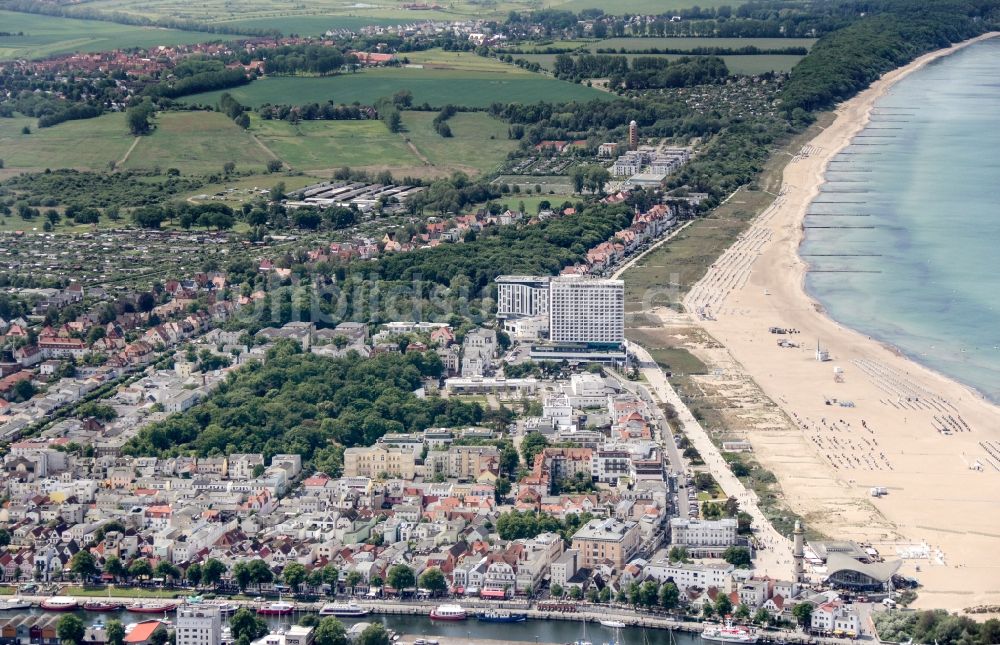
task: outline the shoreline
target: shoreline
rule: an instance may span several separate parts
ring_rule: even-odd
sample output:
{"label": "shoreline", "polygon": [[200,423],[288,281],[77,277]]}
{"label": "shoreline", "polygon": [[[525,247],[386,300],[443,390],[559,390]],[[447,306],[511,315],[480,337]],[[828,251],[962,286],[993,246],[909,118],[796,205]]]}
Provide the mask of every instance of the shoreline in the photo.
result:
{"label": "shoreline", "polygon": [[[749,377],[767,399],[778,406],[785,422],[781,427],[742,415],[731,432],[749,440],[760,463],[776,475],[787,503],[809,523],[833,537],[872,543],[887,560],[907,556],[899,573],[921,579],[917,607],[942,607],[955,611],[1000,600],[1000,555],[1000,516],[1000,460],[994,462],[988,450],[1000,445],[1000,408],[975,388],[926,366],[890,343],[866,335],[832,318],[805,289],[808,264],[799,254],[808,207],[820,192],[829,162],[869,123],[876,102],[897,82],[931,62],[999,34],[994,32],[923,55],[905,66],[885,74],[864,91],[837,107],[834,119],[784,167],[781,194],[713,265],[685,298],[686,315],[658,309],[664,328],[696,325],[722,345],[697,349],[697,354],[720,371],[704,380],[733,382]],[[799,335],[787,336],[768,333],[771,327],[798,330]],[[816,351],[820,343],[830,360],[820,361]],[[886,489],[887,495],[871,497],[871,488]],[[792,341],[793,348],[776,346],[775,340]]]}
{"label": "shoreline", "polygon": [[[861,118],[851,123],[853,131],[847,134],[840,145],[826,153],[821,165],[819,181],[814,185],[810,202],[820,194],[823,185],[827,183],[826,175],[830,161],[853,142],[854,138],[869,125],[875,105],[895,84],[934,61],[951,55],[971,45],[1000,36],[1000,32],[988,32],[979,36],[921,56],[905,66],[886,73],[864,91],[837,108],[838,121],[842,113],[841,109],[869,92],[875,92],[863,102],[864,112]],[[805,240],[804,224],[807,211],[803,210],[798,222],[799,237],[796,243],[796,253],[803,265],[800,277],[800,287],[804,295],[820,314],[835,323],[853,331],[871,341],[876,342],[903,359],[916,364],[942,378],[967,388],[971,394],[996,407],[1000,414],[1000,401],[993,400],[975,386],[956,377],[948,375],[923,362],[917,357],[890,341],[865,334],[834,318],[822,303],[811,294],[805,286],[810,264],[801,255],[799,251]]]}

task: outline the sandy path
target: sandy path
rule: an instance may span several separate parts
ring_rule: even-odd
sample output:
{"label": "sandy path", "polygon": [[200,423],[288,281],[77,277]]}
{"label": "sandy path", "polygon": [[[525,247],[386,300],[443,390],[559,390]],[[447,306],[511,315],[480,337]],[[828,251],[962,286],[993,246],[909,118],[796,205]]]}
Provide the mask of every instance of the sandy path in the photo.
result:
{"label": "sandy path", "polygon": [[[979,604],[1000,602],[1000,409],[986,402],[972,390],[902,357],[899,353],[829,319],[802,289],[807,265],[798,255],[804,215],[820,188],[827,163],[866,124],[875,100],[890,90],[894,83],[931,61],[987,36],[927,55],[887,75],[837,110],[837,118],[785,168],[782,195],[714,266],[688,297],[689,313],[679,319],[667,310],[659,312],[665,323],[695,322],[725,346],[727,353],[795,423],[800,434],[791,441],[775,441],[764,432],[749,435],[761,462],[775,472],[793,508],[808,517],[832,497],[843,500],[843,517],[823,519],[845,525],[844,537],[869,540],[888,558],[894,558],[909,545],[926,546],[926,557],[908,558],[901,573],[917,576],[925,586],[917,604],[957,610]],[[868,522],[863,509],[871,502],[888,524]],[[779,336],[768,332],[771,326],[800,330],[799,335]],[[870,487],[885,487],[889,494],[876,500],[869,496]],[[816,342],[829,352],[830,362],[816,360]],[[800,345],[798,349],[779,347],[775,341],[783,337]]]}

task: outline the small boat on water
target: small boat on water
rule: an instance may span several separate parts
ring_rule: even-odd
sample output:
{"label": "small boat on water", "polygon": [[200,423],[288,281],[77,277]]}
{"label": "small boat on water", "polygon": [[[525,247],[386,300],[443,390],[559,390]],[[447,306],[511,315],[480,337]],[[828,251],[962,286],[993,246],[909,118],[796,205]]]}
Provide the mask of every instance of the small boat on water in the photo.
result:
{"label": "small boat on water", "polygon": [[225,603],[218,605],[218,607],[221,616],[228,616],[233,614],[239,609],[239,605],[232,603]]}
{"label": "small boat on water", "polygon": [[476,613],[476,619],[482,622],[497,623],[518,623],[527,621],[527,614],[523,613],[514,613],[507,610],[495,609],[490,609]]}
{"label": "small boat on water", "polygon": [[12,611],[28,609],[32,608],[32,603],[24,599],[17,597],[8,599],[0,600],[0,611]]}
{"label": "small boat on water", "polygon": [[66,612],[76,610],[80,605],[74,598],[66,596],[54,596],[42,601],[39,605],[40,608],[47,611],[55,611]]}
{"label": "small boat on water", "polygon": [[126,610],[131,613],[150,614],[161,614],[173,611],[177,608],[177,603],[146,603],[136,602],[126,607]]}
{"label": "small boat on water", "polygon": [[119,602],[109,601],[94,601],[92,602],[88,602],[83,605],[83,609],[86,611],[95,612],[115,612],[124,608],[124,604]]}
{"label": "small boat on water", "polygon": [[451,621],[462,621],[467,619],[467,613],[460,605],[454,604],[444,604],[436,607],[432,610],[429,615],[432,620]]}
{"label": "small boat on water", "polygon": [[608,628],[621,629],[626,627],[626,624],[623,622],[615,620],[600,620],[599,623],[603,626]]}
{"label": "small boat on water", "polygon": [[318,612],[320,616],[362,617],[368,615],[371,611],[351,601],[349,602],[336,602],[324,604]]}
{"label": "small boat on water", "polygon": [[757,643],[758,639],[757,633],[748,627],[733,624],[731,619],[727,619],[724,625],[712,624],[707,624],[701,634],[702,639],[708,641],[728,643],[735,643],[743,645],[747,645]]}
{"label": "small boat on water", "polygon": [[289,615],[293,613],[295,609],[295,604],[283,601],[277,601],[258,608],[257,614],[265,616],[280,616]]}

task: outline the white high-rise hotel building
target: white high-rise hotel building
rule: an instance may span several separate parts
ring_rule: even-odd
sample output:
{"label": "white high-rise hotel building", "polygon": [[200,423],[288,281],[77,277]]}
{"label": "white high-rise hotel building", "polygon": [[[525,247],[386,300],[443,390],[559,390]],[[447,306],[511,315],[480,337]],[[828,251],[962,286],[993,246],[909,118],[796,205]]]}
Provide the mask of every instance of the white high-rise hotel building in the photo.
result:
{"label": "white high-rise hotel building", "polygon": [[550,281],[549,308],[549,340],[558,343],[622,343],[624,339],[624,284],[622,280],[597,279],[579,276],[561,276]]}
{"label": "white high-rise hotel building", "polygon": [[497,317],[505,321],[506,329],[513,330],[516,322],[531,319],[543,320],[548,324],[537,326],[540,331],[548,330],[549,340],[555,343],[578,343],[619,344],[624,341],[624,283],[620,280],[613,280],[574,275],[554,277],[518,276],[498,276]]}

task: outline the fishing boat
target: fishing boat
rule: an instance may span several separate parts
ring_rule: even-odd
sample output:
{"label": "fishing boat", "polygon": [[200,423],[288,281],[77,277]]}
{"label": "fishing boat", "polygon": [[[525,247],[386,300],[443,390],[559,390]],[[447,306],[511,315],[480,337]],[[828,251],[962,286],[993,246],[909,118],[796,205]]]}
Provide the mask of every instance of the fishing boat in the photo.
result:
{"label": "fishing boat", "polygon": [[146,603],[136,602],[126,607],[126,610],[131,613],[150,614],[164,614],[175,610],[177,607],[177,603]]}
{"label": "fishing boat", "polygon": [[467,613],[460,605],[454,604],[444,604],[436,607],[429,613],[431,620],[452,621],[461,621],[467,619]]}
{"label": "fishing boat", "polygon": [[283,601],[277,601],[261,607],[257,609],[257,614],[265,616],[282,616],[292,614],[295,609],[295,604]]}
{"label": "fishing boat", "polygon": [[605,627],[614,629],[615,628],[620,629],[626,627],[626,624],[623,622],[615,620],[600,620],[599,623]]}
{"label": "fishing boat", "polygon": [[357,617],[367,616],[371,611],[351,601],[350,602],[336,602],[324,604],[319,611],[319,615],[324,616]]}
{"label": "fishing boat", "polygon": [[66,612],[76,610],[80,605],[74,598],[66,596],[54,596],[42,601],[39,605],[40,608],[47,611],[55,611]]}
{"label": "fishing boat", "polygon": [[124,608],[124,604],[119,602],[111,601],[91,601],[93,602],[88,602],[83,605],[83,609],[86,611],[95,612],[115,612]]}
{"label": "fishing boat", "polygon": [[507,610],[493,609],[487,609],[476,614],[476,619],[482,622],[497,623],[518,623],[527,621],[527,614],[523,613],[514,613]]}
{"label": "fishing boat", "polygon": [[32,607],[32,603],[24,599],[17,597],[8,599],[0,600],[0,611],[11,611],[28,609]]}
{"label": "fishing boat", "polygon": [[753,630],[744,626],[734,625],[731,619],[727,619],[724,625],[710,624],[706,625],[701,634],[702,640],[729,643],[750,644],[757,643],[758,639],[757,633]]}

